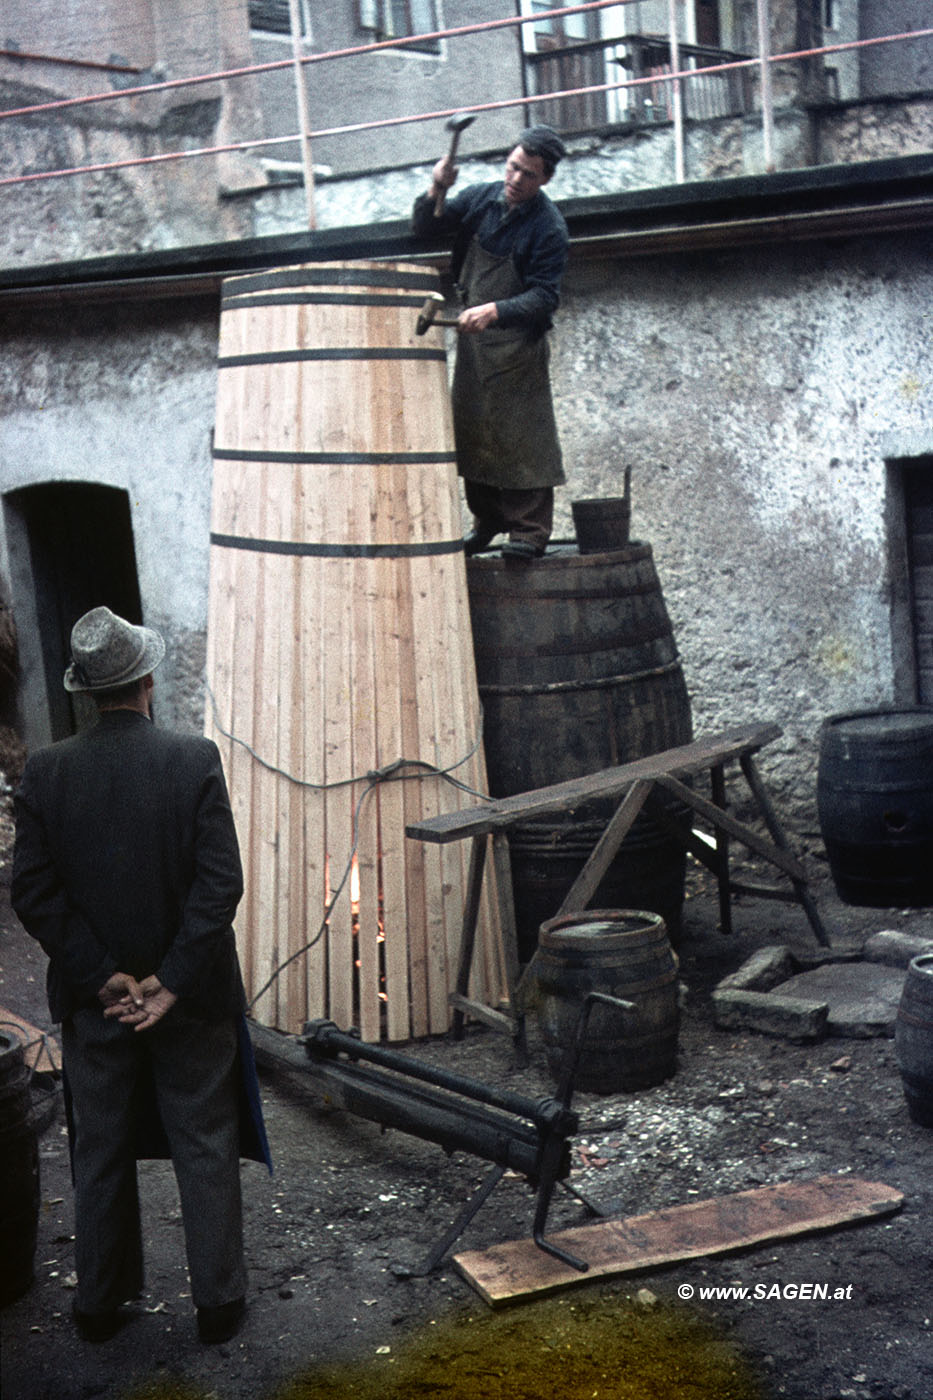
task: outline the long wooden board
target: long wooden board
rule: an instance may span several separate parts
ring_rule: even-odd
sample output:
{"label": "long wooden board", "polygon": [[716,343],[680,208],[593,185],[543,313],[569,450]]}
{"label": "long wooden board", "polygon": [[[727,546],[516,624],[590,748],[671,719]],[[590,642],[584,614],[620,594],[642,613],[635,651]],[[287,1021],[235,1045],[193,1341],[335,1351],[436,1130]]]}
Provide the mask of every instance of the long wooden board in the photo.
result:
{"label": "long wooden board", "polygon": [[807,1181],[783,1183],[664,1209],[640,1216],[609,1220],[555,1233],[547,1238],[590,1264],[587,1273],[579,1272],[538,1248],[531,1239],[504,1243],[485,1250],[456,1254],[452,1261],[462,1276],[491,1307],[556,1292],[601,1277],[622,1274],[766,1243],[892,1213],[903,1205],[903,1193],[883,1184],[846,1176],[824,1176]]}

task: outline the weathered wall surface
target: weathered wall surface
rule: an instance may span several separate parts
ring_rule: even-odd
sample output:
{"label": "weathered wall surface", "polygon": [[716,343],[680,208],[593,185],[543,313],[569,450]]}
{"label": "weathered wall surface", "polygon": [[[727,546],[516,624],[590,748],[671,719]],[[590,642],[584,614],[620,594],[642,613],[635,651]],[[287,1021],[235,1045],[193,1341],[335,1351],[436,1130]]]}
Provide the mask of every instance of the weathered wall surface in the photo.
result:
{"label": "weathered wall surface", "polygon": [[751,720],[776,720],[786,737],[766,754],[778,791],[798,821],[814,824],[815,743],[821,718],[832,712],[891,702],[894,691],[886,514],[886,457],[933,451],[933,344],[924,329],[933,313],[933,273],[920,237],[575,266],[570,271],[555,344],[560,423],[571,477],[564,498],[619,493],[625,465],[633,467],[633,534],[653,544],[700,731]]}
{"label": "weathered wall surface", "polygon": [[[920,234],[881,239],[638,260],[571,261],[554,341],[554,383],[569,480],[559,494],[558,535],[571,534],[570,500],[619,493],[626,464],[633,468],[633,536],[651,543],[692,698],[698,732],[737,722],[775,720],[786,733],[762,758],[782,810],[798,829],[815,830],[815,746],[820,720],[830,712],[890,702],[894,697],[885,464],[890,456],[933,453],[933,344],[924,329],[933,313],[933,275]],[[171,637],[173,654],[161,678],[166,720],[199,728],[207,595],[211,433],[215,394],[216,306],[207,302],[189,308],[67,309],[7,327],[0,382],[4,489],[44,480],[96,480],[129,490],[145,617]]]}
{"label": "weathered wall surface", "polygon": [[[171,651],[159,671],[158,712],[163,721],[199,731],[203,721],[203,669],[207,604],[211,465],[210,442],[216,387],[216,308],[211,301],[190,307],[133,306],[19,314],[2,326],[4,353],[0,363],[0,417],[2,424],[2,488],[4,492],[43,482],[92,482],[119,488],[128,492],[144,621],[171,636]],[[38,698],[43,686],[30,669],[39,665],[35,637],[29,638],[30,599],[21,588],[13,609],[24,618],[24,682]],[[28,717],[32,740],[42,731],[34,714]],[[106,552],[107,540],[93,540],[90,547]]]}

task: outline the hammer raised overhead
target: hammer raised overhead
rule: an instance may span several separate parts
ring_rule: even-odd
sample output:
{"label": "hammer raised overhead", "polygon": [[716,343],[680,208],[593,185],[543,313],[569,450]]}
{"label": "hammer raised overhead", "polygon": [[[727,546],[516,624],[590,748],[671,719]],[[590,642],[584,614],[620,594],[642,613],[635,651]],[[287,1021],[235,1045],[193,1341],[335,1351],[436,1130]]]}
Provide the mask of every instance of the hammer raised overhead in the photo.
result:
{"label": "hammer raised overhead", "polygon": [[445,305],[444,297],[439,293],[432,293],[425,301],[416,324],[416,334],[420,336],[425,334],[432,325],[457,327],[459,320],[440,317],[437,312]]}
{"label": "hammer raised overhead", "polygon": [[[475,119],[475,114],[453,114],[445,124],[445,129],[451,132],[452,136],[447,156],[447,162],[449,166],[453,167],[461,134]],[[437,218],[441,215],[447,191],[442,190],[436,195],[434,213]]]}

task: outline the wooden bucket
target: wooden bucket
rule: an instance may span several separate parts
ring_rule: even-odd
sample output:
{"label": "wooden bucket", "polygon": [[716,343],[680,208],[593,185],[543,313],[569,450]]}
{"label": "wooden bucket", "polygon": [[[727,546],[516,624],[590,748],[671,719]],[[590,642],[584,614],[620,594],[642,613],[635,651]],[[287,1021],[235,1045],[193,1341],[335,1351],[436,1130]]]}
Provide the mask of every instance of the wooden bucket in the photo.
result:
{"label": "wooden bucket", "polygon": [[[436,773],[442,769],[472,790],[486,791],[445,358],[440,329],[415,336],[416,315],[438,278],[421,267],[355,262],[305,266],[227,280],[222,301],[212,509],[207,731],[222,749],[244,860],[247,890],[236,922],[248,995],[252,1000],[289,958],[293,959],[258,998],[253,1014],[263,1023],[296,1032],[306,1019],[327,1016],[343,1028],[357,1024],[366,1040],[398,1040],[448,1029],[466,882],[466,843],[432,847],[405,840],[405,824],[474,801]],[[505,986],[492,901],[486,899],[474,971],[476,994],[495,1004]]]}

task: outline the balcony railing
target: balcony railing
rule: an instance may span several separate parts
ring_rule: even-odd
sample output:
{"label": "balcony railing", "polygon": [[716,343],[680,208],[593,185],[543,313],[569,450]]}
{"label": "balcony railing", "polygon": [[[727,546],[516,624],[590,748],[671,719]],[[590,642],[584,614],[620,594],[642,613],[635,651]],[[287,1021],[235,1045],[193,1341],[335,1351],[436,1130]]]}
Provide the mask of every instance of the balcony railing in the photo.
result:
{"label": "balcony railing", "polygon": [[[670,42],[665,36],[629,35],[617,39],[592,41],[525,54],[532,95],[598,86],[628,78],[640,80],[636,86],[605,92],[582,92],[535,105],[536,119],[568,132],[581,131],[624,122],[647,124],[671,119],[673,91]],[[684,116],[696,120],[752,113],[756,87],[753,68],[740,68],[721,73],[704,73],[681,81]],[[698,70],[750,59],[748,55],[706,46],[679,44],[679,71]]]}

